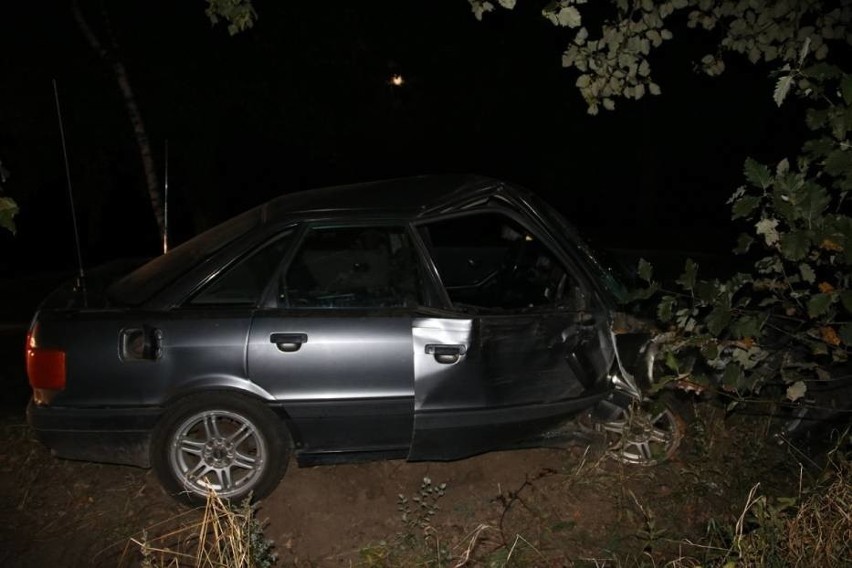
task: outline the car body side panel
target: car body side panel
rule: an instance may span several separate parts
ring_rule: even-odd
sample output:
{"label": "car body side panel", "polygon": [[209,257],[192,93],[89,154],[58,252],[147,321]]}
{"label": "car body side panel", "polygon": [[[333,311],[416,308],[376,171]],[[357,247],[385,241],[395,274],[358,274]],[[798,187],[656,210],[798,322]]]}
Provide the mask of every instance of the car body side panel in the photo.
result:
{"label": "car body side panel", "polygon": [[[348,314],[321,310],[308,312],[268,310],[258,312],[253,323],[249,342],[248,359],[249,375],[254,382],[280,402],[290,421],[302,452],[379,451],[408,447],[412,436],[414,395],[411,337],[411,317],[407,314],[384,315]],[[304,341],[294,351],[284,351],[271,341],[274,334],[290,334],[304,337]]]}
{"label": "car body side panel", "polygon": [[[245,355],[251,310],[241,310],[147,312],[141,311],[103,311],[95,313],[73,313],[58,317],[45,314],[40,318],[40,342],[43,346],[64,350],[67,358],[67,387],[56,396],[53,404],[60,406],[102,407],[157,406],[167,404],[170,399],[190,389],[192,384],[202,385],[206,388],[243,388],[253,390],[246,377]],[[158,352],[139,357],[129,354],[124,336],[134,330],[143,330],[148,339],[157,333]]]}
{"label": "car body side panel", "polygon": [[[455,459],[518,443],[586,407],[607,392],[606,374],[612,362],[611,351],[600,349],[600,326],[587,322],[577,323],[577,314],[553,312],[464,318],[417,318],[413,324],[415,359],[415,432],[409,459]],[[430,354],[429,345],[463,346],[464,354],[454,363]]]}

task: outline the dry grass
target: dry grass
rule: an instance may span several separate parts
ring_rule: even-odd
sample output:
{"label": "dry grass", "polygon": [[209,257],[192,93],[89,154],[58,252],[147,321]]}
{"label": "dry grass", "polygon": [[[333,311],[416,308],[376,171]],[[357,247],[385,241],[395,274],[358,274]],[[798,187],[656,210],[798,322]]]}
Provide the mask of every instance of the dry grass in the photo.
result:
{"label": "dry grass", "polygon": [[[177,568],[184,567],[205,568],[262,568],[273,566],[275,562],[271,543],[264,538],[261,525],[255,518],[255,509],[247,501],[236,508],[221,499],[212,489],[208,494],[205,506],[199,518],[198,510],[188,511],[180,516],[146,529],[140,538],[132,538],[124,557],[128,565],[135,564],[129,556],[141,555],[143,568]],[[152,532],[164,531],[157,536],[150,536]]]}
{"label": "dry grass", "polygon": [[706,542],[682,541],[687,548],[699,553],[680,557],[665,564],[674,568],[700,566],[773,567],[844,567],[852,565],[852,464],[846,459],[830,463],[820,482],[805,490],[797,498],[771,498],[760,492],[760,482],[752,486],[740,515],[732,526],[713,524]]}
{"label": "dry grass", "polygon": [[[778,556],[784,566],[852,566],[852,465],[847,461],[832,466],[829,470],[824,484],[818,485],[803,498],[794,513],[788,514],[784,520],[782,537],[776,546]],[[745,544],[743,559],[759,558],[758,551],[751,550],[748,534],[743,540]]]}

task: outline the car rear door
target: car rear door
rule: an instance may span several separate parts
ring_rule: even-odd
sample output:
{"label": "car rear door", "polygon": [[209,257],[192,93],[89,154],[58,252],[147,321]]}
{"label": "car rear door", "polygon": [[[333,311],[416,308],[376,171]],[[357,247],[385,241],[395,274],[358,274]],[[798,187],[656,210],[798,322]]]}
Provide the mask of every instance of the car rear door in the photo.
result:
{"label": "car rear door", "polygon": [[607,311],[588,285],[566,259],[516,214],[501,210],[489,210],[420,224],[419,230],[446,293],[449,310],[413,320],[415,383],[415,431],[409,459],[453,459],[523,442],[592,404],[607,394],[607,374],[613,362]]}
{"label": "car rear door", "polygon": [[274,284],[274,302],[255,313],[248,341],[248,369],[250,378],[279,401],[289,418],[302,454],[341,452],[407,452],[413,431],[414,388],[411,313],[418,303],[419,286],[410,235],[406,227],[380,224],[351,226],[313,226],[309,228]]}

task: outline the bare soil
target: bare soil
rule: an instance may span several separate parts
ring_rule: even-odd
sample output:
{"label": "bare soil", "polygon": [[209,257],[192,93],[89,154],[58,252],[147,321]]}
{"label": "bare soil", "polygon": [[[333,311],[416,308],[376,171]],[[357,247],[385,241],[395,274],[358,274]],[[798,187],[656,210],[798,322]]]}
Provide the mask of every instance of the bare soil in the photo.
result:
{"label": "bare soil", "polygon": [[[412,463],[393,461],[299,469],[293,462],[280,486],[260,504],[256,516],[265,522],[265,535],[274,541],[279,566],[454,566],[470,550],[468,566],[626,566],[683,558],[706,558],[707,550],[686,543],[706,541],[707,528],[734,522],[742,511],[749,489],[759,481],[764,494],[795,494],[800,466],[789,450],[768,442],[760,423],[726,422],[718,409],[697,408],[684,444],[674,460],[652,468],[625,466],[602,455],[599,448],[541,449],[497,452],[451,463]],[[196,523],[201,513],[179,504],[165,494],[150,471],[130,467],[57,460],[32,437],[19,410],[6,413],[0,424],[0,565],[8,567],[41,566],[137,566],[142,557],[130,538],[169,541],[167,536],[178,527]],[[412,500],[422,488],[446,483],[443,497],[428,497],[422,509]],[[404,521],[400,498],[405,497],[411,510]]]}

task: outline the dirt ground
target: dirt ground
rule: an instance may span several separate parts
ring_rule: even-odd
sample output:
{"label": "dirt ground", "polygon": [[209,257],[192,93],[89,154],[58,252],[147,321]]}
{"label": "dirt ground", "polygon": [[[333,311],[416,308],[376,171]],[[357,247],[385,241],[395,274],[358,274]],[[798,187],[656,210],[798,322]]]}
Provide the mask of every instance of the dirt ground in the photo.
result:
{"label": "dirt ground", "polygon": [[[653,559],[657,563],[679,557],[702,558],[706,551],[685,543],[705,540],[708,523],[732,523],[741,512],[749,489],[759,481],[763,492],[780,495],[794,493],[799,473],[798,462],[788,449],[767,442],[758,428],[725,422],[718,411],[700,409],[675,460],[652,468],[625,466],[607,458],[596,448],[539,449],[498,452],[452,463],[411,463],[392,461],[299,469],[293,462],[280,486],[258,506],[257,518],[265,522],[264,536],[274,541],[279,566],[359,566],[456,565],[470,548],[469,566],[629,566]],[[0,565],[7,567],[76,566],[138,566],[142,557],[130,537],[168,544],[171,531],[198,521],[200,513],[175,502],[161,490],[152,472],[129,467],[56,460],[31,435],[20,412],[11,412],[0,423]],[[411,506],[422,487],[435,487],[446,484],[442,498],[426,498],[424,509],[414,508],[405,523],[400,506],[401,495]],[[434,514],[426,517],[418,510],[431,510]]]}

